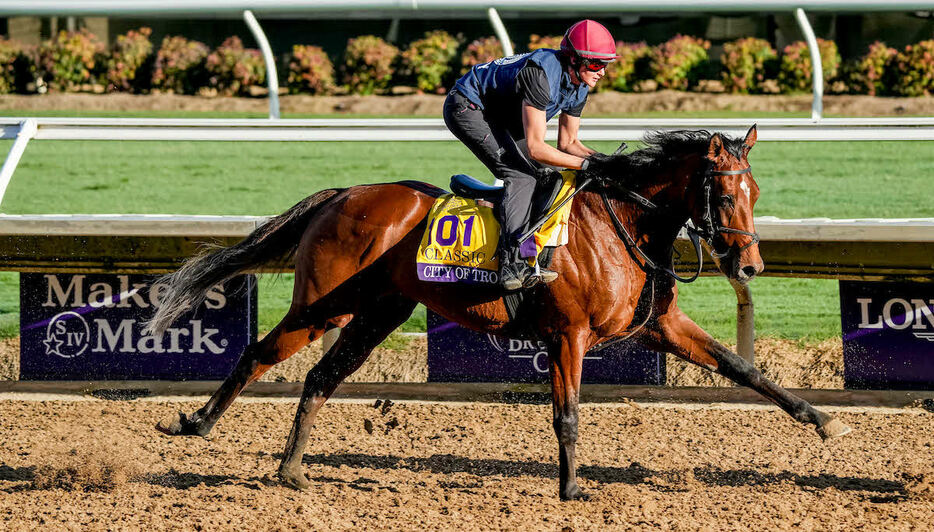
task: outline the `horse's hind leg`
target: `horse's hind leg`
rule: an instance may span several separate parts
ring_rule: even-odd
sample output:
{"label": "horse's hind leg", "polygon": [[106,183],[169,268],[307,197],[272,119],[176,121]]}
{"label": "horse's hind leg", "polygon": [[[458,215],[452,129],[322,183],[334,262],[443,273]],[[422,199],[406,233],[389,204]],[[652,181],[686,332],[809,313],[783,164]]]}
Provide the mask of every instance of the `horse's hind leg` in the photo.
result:
{"label": "horse's hind leg", "polygon": [[247,346],[234,369],[221,386],[203,407],[189,416],[181,412],[158,423],[157,430],[170,435],[207,435],[224,412],[245,387],[258,379],[275,364],[286,359],[303,347],[324,334],[324,323],[309,326],[302,310],[293,306],[281,322],[260,341]]}
{"label": "horse's hind leg", "polygon": [[319,362],[307,375],[303,391],[278,473],[281,480],[287,485],[303,489],[310,484],[302,469],[301,460],[317,412],[344,379],[360,367],[374,348],[401,324],[407,320],[415,306],[415,302],[401,296],[394,295],[381,298],[357,315],[342,331],[338,340]]}
{"label": "horse's hind leg", "polygon": [[651,347],[657,347],[708,369],[719,373],[737,383],[755,390],[779,406],[795,419],[800,422],[813,424],[818,434],[825,440],[845,435],[850,432],[850,428],[830,415],[816,409],[808,403],[767,378],[754,366],[717,342],[678,309],[659,318],[657,328],[653,328],[656,335],[653,339],[659,344]]}

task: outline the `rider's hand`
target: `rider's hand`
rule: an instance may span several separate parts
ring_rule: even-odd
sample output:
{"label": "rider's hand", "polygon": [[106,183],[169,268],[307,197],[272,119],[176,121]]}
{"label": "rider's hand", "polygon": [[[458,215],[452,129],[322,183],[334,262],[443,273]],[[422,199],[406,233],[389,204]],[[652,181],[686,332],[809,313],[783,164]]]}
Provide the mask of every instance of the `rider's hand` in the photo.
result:
{"label": "rider's hand", "polygon": [[614,159],[612,156],[597,152],[596,152],[586,157],[582,166],[582,170],[598,175],[607,175],[611,173],[611,164]]}

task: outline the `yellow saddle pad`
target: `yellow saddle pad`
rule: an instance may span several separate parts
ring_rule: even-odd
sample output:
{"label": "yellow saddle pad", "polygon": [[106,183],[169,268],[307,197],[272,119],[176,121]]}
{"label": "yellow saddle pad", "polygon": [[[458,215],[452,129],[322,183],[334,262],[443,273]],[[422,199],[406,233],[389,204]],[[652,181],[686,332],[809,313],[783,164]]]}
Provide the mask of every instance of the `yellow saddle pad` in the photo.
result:
{"label": "yellow saddle pad", "polygon": [[[448,194],[437,198],[429,213],[427,227],[420,244],[416,261],[419,279],[432,282],[461,282],[475,284],[496,284],[499,280],[499,263],[497,250],[500,228],[491,208],[480,204],[475,200]],[[534,235],[535,257],[528,260],[533,266],[544,247],[565,245],[568,240],[568,223],[572,202],[568,202],[556,213],[550,217]],[[566,199],[575,189],[576,171],[563,171],[563,183],[549,211]]]}

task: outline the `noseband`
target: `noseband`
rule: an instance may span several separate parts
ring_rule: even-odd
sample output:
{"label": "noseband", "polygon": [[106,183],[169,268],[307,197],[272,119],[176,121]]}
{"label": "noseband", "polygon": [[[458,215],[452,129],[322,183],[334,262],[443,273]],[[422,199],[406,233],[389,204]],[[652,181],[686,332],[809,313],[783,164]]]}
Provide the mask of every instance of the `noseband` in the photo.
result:
{"label": "noseband", "polygon": [[[673,267],[663,267],[656,264],[637,244],[618,218],[606,194],[607,186],[599,191],[618,236],[625,244],[630,255],[645,273],[657,271],[667,274],[678,281],[689,283],[697,279],[703,267],[703,256],[700,244],[701,237],[709,243],[711,256],[717,260],[728,255],[731,251],[717,252],[714,239],[723,232],[750,236],[750,241],[739,249],[740,252],[761,241],[759,234],[721,225],[719,219],[713,215],[713,176],[730,176],[743,175],[751,172],[751,167],[747,167],[739,170],[708,170],[704,176],[704,199],[705,207],[701,229],[686,223],[683,227],[692,243],[698,262],[697,271],[689,278],[683,278],[673,271]],[[648,199],[633,191],[615,185],[631,200],[648,210],[658,211],[659,207]]]}

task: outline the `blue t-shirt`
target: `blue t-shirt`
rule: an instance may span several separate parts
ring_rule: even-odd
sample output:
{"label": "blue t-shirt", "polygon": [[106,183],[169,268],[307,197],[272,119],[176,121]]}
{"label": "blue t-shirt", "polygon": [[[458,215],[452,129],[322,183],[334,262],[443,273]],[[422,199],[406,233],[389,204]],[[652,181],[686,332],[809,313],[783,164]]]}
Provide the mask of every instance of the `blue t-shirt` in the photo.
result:
{"label": "blue t-shirt", "polygon": [[521,113],[521,103],[518,99],[517,76],[529,61],[541,67],[547,78],[550,100],[545,109],[546,119],[550,119],[559,112],[578,107],[584,103],[588,95],[589,87],[584,83],[575,86],[558,56],[559,51],[551,49],[540,49],[532,52],[501,58],[490,62],[475,66],[455,83],[455,89],[469,100],[488,112],[487,116],[501,116],[511,123],[515,115]]}

